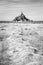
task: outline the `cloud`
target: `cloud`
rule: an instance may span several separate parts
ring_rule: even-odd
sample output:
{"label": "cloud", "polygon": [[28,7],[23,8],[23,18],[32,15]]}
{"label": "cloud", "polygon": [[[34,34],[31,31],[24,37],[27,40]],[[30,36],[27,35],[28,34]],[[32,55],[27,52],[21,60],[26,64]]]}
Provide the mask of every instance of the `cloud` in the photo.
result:
{"label": "cloud", "polygon": [[23,2],[21,3],[25,2],[29,2],[34,3],[39,2],[43,2],[43,0],[9,0],[7,1],[16,2]]}
{"label": "cloud", "polygon": [[30,0],[31,3],[42,3],[43,1],[43,0]]}
{"label": "cloud", "polygon": [[43,2],[43,0],[0,0],[1,1],[11,2],[16,3],[36,3]]}

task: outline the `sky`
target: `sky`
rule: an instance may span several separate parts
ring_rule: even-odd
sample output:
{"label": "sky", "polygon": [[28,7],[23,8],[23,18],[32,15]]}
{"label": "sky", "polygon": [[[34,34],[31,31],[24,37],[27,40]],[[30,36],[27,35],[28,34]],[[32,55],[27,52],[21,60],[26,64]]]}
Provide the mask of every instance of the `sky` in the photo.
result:
{"label": "sky", "polygon": [[40,20],[38,21],[42,20],[41,21],[43,20],[43,0],[0,0],[0,21],[5,21],[3,20],[7,21],[11,21],[17,16],[21,14],[22,11],[28,19],[29,18],[31,20],[36,20],[34,21]]}

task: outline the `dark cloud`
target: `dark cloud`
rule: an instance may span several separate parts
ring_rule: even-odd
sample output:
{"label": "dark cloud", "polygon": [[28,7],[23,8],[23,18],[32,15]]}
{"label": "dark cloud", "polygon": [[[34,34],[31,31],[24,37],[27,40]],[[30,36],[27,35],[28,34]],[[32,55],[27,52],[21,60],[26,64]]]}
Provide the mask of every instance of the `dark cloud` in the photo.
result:
{"label": "dark cloud", "polygon": [[42,3],[43,1],[43,0],[0,0],[0,1],[4,1],[14,3]]}
{"label": "dark cloud", "polygon": [[24,0],[24,2],[31,3],[42,3],[43,1],[43,0]]}
{"label": "dark cloud", "polygon": [[39,3],[43,2],[43,0],[30,0],[31,3]]}
{"label": "dark cloud", "polygon": [[40,2],[42,0],[30,0],[30,2]]}

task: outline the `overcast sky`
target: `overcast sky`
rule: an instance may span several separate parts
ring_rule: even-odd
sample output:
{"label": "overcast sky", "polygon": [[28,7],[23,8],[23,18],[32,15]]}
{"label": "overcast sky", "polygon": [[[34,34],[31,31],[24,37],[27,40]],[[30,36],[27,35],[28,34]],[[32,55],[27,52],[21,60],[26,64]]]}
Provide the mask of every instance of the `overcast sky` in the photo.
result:
{"label": "overcast sky", "polygon": [[13,20],[16,16],[20,15],[21,12],[23,12],[26,16],[27,17],[30,19],[35,20],[43,20],[43,0],[0,0],[0,20]]}

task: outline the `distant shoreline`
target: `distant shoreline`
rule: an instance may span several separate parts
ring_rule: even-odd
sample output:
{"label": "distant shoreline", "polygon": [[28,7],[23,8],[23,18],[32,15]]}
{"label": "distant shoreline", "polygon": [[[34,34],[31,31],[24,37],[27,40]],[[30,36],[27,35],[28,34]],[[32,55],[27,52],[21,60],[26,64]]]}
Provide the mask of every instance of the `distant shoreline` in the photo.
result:
{"label": "distant shoreline", "polygon": [[43,21],[32,21],[34,22],[25,21],[27,22],[23,21],[22,22],[16,21],[18,22],[12,21],[0,21],[0,23],[27,23],[31,24],[29,23],[37,24],[35,23],[39,24],[43,24]]}

